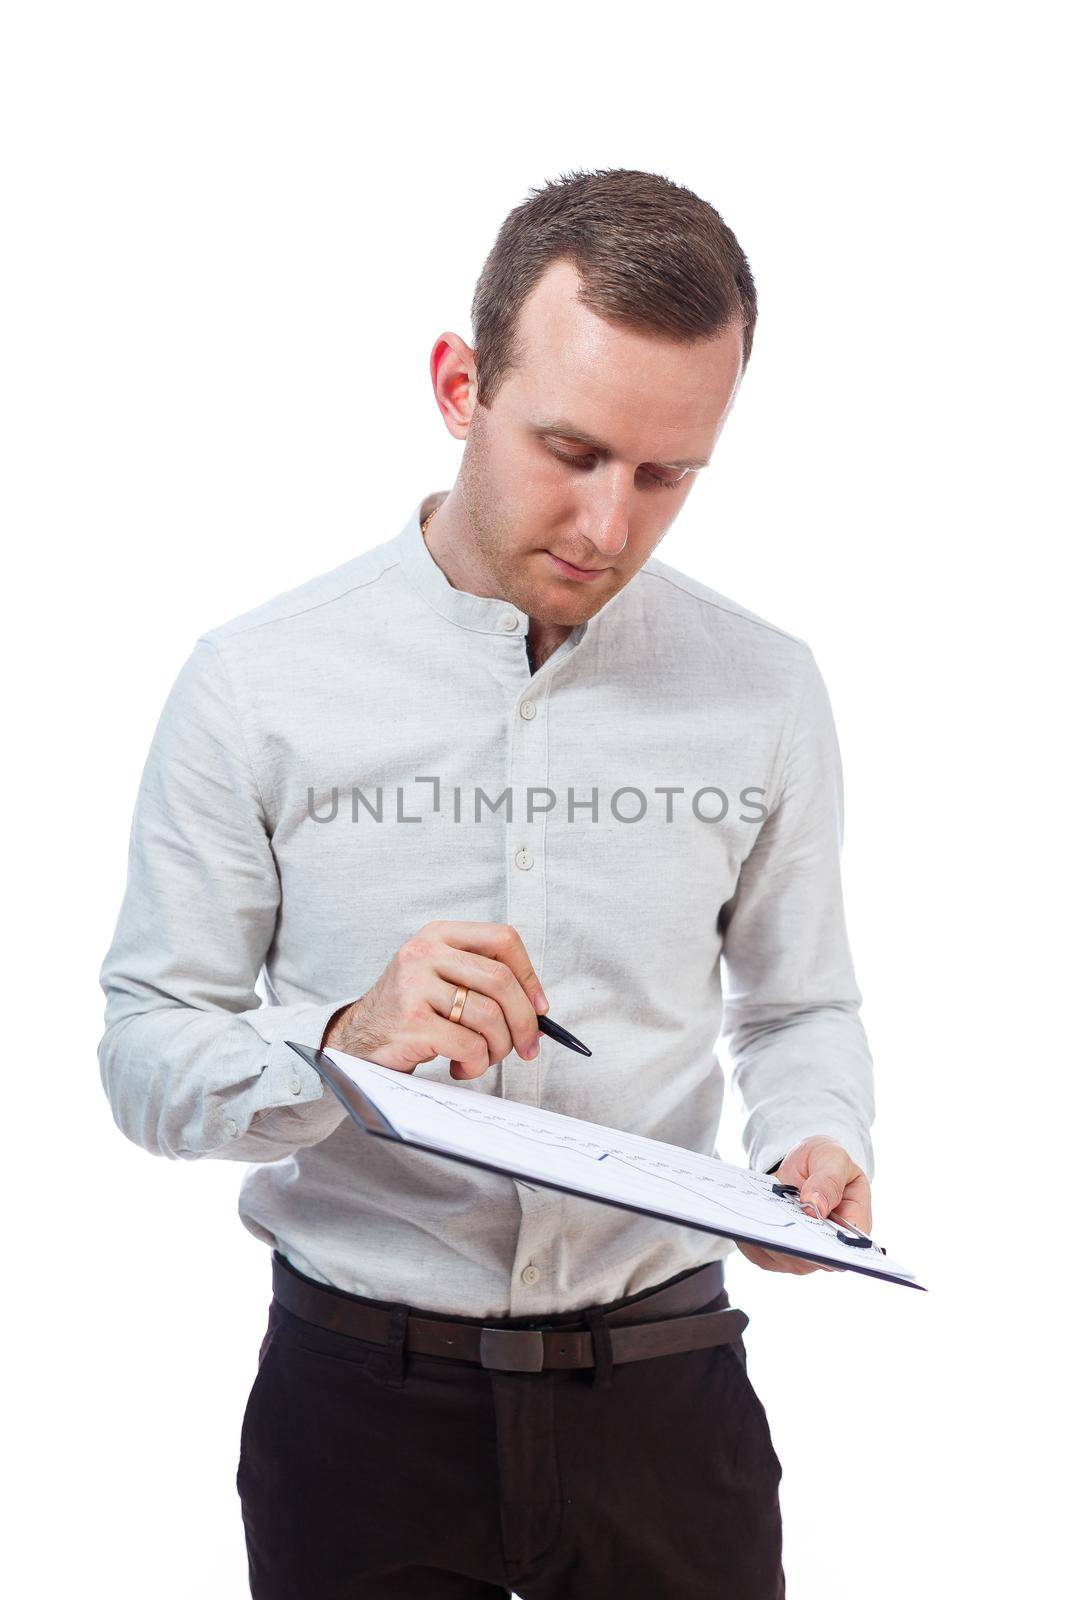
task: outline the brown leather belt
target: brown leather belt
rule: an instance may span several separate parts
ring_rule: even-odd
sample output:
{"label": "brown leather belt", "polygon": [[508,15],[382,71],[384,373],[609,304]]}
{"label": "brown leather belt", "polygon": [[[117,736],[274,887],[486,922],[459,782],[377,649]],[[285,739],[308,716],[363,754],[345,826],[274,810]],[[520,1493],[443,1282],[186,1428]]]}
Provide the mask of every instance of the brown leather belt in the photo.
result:
{"label": "brown leather belt", "polygon": [[[728,1306],[709,1311],[700,1309],[725,1293],[723,1263],[718,1260],[608,1308],[591,1308],[605,1323],[614,1363],[685,1352],[739,1340],[749,1320],[742,1310]],[[510,1326],[408,1311],[404,1348],[410,1352],[471,1362],[494,1371],[526,1372],[593,1367],[596,1363],[593,1335],[582,1311],[515,1326],[515,1319],[499,1319]],[[369,1301],[320,1284],[300,1273],[275,1250],[272,1254],[274,1297],[287,1312],[323,1328],[382,1345],[388,1344],[394,1313],[389,1303]]]}

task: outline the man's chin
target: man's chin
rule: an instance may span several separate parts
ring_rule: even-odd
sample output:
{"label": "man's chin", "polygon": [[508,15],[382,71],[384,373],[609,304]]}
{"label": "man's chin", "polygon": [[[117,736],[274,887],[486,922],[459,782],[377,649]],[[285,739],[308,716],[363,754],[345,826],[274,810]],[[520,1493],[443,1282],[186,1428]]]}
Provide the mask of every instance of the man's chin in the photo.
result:
{"label": "man's chin", "polygon": [[543,624],[559,627],[573,627],[588,620],[599,611],[615,591],[614,587],[601,590],[598,585],[596,594],[584,592],[560,598],[558,594],[543,593],[532,597],[530,606],[522,608]]}
{"label": "man's chin", "polygon": [[[527,590],[525,599],[516,598],[513,603],[543,624],[559,627],[573,627],[592,617],[619,588],[617,574],[606,571],[603,577],[588,583],[566,578],[563,574],[542,577]],[[551,565],[542,552],[542,559],[547,566]]]}

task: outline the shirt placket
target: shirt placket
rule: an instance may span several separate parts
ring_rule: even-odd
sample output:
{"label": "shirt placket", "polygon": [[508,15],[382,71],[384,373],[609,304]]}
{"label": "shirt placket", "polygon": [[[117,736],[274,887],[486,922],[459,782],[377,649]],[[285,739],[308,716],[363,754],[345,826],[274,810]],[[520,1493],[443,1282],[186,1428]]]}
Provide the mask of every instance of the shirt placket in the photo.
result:
{"label": "shirt placket", "polygon": [[[509,631],[506,616],[502,625],[506,658],[505,683],[511,688],[508,778],[513,802],[503,835],[506,920],[516,928],[548,993],[551,985],[543,970],[546,954],[548,812],[537,811],[529,818],[528,795],[537,807],[546,805],[550,773],[549,708],[552,671],[543,670],[531,676],[526,651],[526,629]],[[549,1314],[555,1309],[563,1198],[554,1191],[517,1183],[522,1216],[512,1268],[511,1315],[518,1316]],[[527,1062],[513,1052],[501,1066],[501,1097],[533,1106],[540,1106],[544,1072],[556,1070],[552,1055],[563,1048],[541,1034],[539,1061]]]}

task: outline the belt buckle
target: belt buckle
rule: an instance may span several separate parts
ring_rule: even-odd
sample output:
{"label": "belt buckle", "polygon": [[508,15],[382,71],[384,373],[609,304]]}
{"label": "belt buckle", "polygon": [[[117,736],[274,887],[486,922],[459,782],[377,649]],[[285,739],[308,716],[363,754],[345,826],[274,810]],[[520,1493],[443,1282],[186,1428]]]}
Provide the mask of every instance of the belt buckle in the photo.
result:
{"label": "belt buckle", "polygon": [[514,1372],[541,1372],[544,1367],[544,1346],[542,1333],[536,1330],[506,1329],[482,1327],[480,1337],[480,1358],[483,1368]]}

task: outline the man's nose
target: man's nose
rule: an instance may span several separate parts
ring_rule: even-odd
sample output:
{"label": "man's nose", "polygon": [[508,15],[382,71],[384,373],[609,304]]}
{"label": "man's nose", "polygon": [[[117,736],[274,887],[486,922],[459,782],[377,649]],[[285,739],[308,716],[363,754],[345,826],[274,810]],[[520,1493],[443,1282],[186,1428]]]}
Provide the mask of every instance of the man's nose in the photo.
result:
{"label": "man's nose", "polygon": [[613,483],[600,488],[587,510],[586,524],[583,531],[600,554],[610,558],[617,557],[625,548],[627,542],[630,510],[629,491],[625,485]]}

